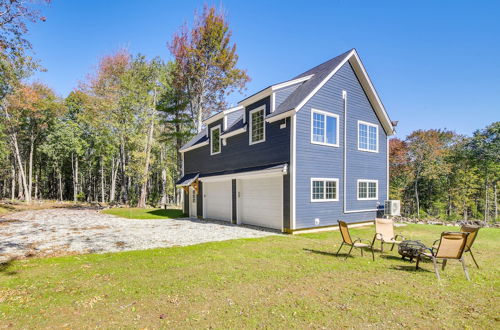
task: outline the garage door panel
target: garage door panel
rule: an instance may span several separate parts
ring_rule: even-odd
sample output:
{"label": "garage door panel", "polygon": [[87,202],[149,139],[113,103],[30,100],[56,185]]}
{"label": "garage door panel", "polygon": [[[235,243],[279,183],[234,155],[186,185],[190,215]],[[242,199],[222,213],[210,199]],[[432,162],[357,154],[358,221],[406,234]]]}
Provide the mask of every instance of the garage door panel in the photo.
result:
{"label": "garage door panel", "polygon": [[228,221],[231,221],[232,203],[232,190],[231,181],[222,181],[218,182],[209,182],[204,185],[204,190],[206,210],[206,218],[213,219]]}
{"label": "garage door panel", "polygon": [[240,219],[241,223],[277,229],[282,230],[282,186],[283,178],[279,176],[265,178],[240,180],[240,185],[239,189],[240,193]]}

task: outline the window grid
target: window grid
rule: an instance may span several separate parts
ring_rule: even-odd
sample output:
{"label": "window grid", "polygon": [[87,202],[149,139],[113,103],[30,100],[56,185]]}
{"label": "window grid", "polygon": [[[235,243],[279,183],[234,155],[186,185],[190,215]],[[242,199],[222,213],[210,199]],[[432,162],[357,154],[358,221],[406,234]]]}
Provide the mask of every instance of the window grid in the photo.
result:
{"label": "window grid", "polygon": [[376,125],[372,125],[363,123],[358,123],[358,148],[361,150],[372,151],[376,152],[378,148],[377,144],[378,140],[377,133],[378,135],[378,128]]}
{"label": "window grid", "polygon": [[338,117],[334,115],[327,114],[321,113],[317,110],[312,109],[312,142],[321,144],[325,144],[337,146],[338,140],[337,142]]}
{"label": "window grid", "polygon": [[211,131],[211,152],[212,154],[216,154],[220,152],[221,143],[220,138],[220,129],[218,126],[217,128],[213,128]]}
{"label": "window grid", "polygon": [[367,180],[363,181],[359,180],[361,181],[358,181],[358,199],[362,200],[365,199],[377,199],[377,189],[378,183],[375,181],[371,181]]}
{"label": "window grid", "polygon": [[251,118],[252,123],[251,132],[251,142],[254,143],[259,142],[264,140],[264,111],[263,109],[252,113]]}
{"label": "window grid", "polygon": [[312,179],[311,183],[312,185],[311,193],[311,197],[312,201],[337,201],[337,193],[338,179]]}

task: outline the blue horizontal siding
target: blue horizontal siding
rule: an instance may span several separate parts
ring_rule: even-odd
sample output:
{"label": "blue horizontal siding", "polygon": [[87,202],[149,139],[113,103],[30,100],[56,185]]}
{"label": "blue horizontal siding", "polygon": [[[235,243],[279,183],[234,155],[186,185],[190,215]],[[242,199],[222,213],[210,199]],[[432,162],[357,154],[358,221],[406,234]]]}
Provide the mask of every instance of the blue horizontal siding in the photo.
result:
{"label": "blue horizontal siding", "polygon": [[[387,137],[350,64],[346,63],[303,107],[297,114],[296,137],[297,144],[296,153],[296,229],[337,224],[337,220],[344,220],[348,222],[358,222],[372,220],[376,217],[376,212],[344,213],[343,208],[343,166],[344,114],[342,94],[342,90],[346,90],[348,99],[347,114],[347,187],[346,194],[348,211],[353,210],[374,209],[386,199],[387,175]],[[311,144],[311,112],[312,108],[339,115],[339,147],[326,146]],[[327,178],[339,178],[339,185],[338,189],[339,201],[331,202],[311,202],[311,181],[312,177]],[[379,125],[379,153],[357,151],[357,120],[361,120]],[[374,179],[378,181],[378,201],[357,201],[357,179]],[[316,225],[315,218],[320,218],[320,223]]]}
{"label": "blue horizontal siding", "polygon": [[[279,128],[283,121],[279,121],[272,123],[266,123],[266,138],[265,142],[249,145],[249,131],[228,138],[225,146],[222,145],[221,153],[216,155],[210,155],[210,146],[205,146],[189,151],[184,154],[185,170],[186,174],[198,172],[205,174],[217,172],[264,165],[280,163],[288,163],[290,159],[290,129],[289,120],[288,118],[286,128]],[[249,111],[262,105],[266,105],[266,112],[269,113],[270,109],[270,97],[267,97],[245,108],[247,120]],[[221,123],[220,121],[210,124],[209,129],[212,127]]]}

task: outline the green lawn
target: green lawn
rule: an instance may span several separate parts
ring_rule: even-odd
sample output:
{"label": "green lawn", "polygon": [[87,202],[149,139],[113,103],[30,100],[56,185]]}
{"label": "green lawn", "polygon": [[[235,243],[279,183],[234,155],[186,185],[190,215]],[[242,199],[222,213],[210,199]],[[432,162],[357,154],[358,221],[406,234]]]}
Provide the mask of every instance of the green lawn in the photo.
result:
{"label": "green lawn", "polygon": [[[500,319],[500,229],[481,229],[475,244],[475,255],[481,267],[478,271],[473,265],[469,255],[466,259],[472,280],[467,282],[458,263],[451,260],[442,275],[443,280],[438,284],[429,261],[422,264],[423,270],[415,271],[414,265],[400,260],[396,252],[381,255],[377,251],[375,263],[368,254],[361,258],[358,250],[346,261],[333,255],[340,243],[340,234],[336,232],[235,240],[191,246],[97,255],[89,255],[15,261],[0,268],[0,325],[18,328],[79,327],[126,328],[256,328],[331,328],[336,327],[375,328],[498,328]],[[443,230],[453,230],[457,228],[425,225],[413,225],[399,228],[409,238],[418,238],[430,245]],[[352,235],[371,239],[374,228],[352,229]]]}
{"label": "green lawn", "polygon": [[157,208],[153,209],[135,208],[110,208],[112,209],[103,210],[102,213],[109,214],[131,219],[172,219],[179,218],[185,216],[182,210],[178,209],[166,209],[168,210]]}

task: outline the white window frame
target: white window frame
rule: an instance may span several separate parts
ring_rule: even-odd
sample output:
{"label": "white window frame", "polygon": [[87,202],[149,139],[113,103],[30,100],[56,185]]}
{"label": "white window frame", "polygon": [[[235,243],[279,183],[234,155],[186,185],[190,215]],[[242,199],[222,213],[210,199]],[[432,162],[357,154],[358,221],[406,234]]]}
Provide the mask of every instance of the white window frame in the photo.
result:
{"label": "white window frame", "polygon": [[[378,180],[366,179],[358,179],[357,182],[356,192],[357,200],[378,200],[378,194],[379,196],[378,190],[379,192],[379,187]],[[365,198],[360,198],[359,195],[359,185],[362,181],[363,182],[367,183],[367,197]],[[376,196],[373,198],[369,198],[368,195],[368,184],[371,183],[376,183]]]}
{"label": "white window frame", "polygon": [[[221,153],[222,147],[222,139],[221,137],[222,133],[221,126],[220,124],[210,128],[210,155],[215,155]],[[214,153],[213,150],[213,131],[218,129],[219,131],[219,151]]]}
{"label": "white window frame", "polygon": [[[249,111],[249,124],[248,128],[249,134],[249,145],[252,145],[264,142],[266,141],[266,107],[267,106],[263,105],[254,109]],[[254,141],[252,139],[252,114],[259,111],[263,111],[263,138],[262,140]]]}
{"label": "white window frame", "polygon": [[[377,153],[379,152],[379,126],[376,124],[371,123],[364,121],[362,121],[358,120],[357,130],[358,142],[358,150],[363,151]],[[376,149],[374,150],[369,149],[369,128],[368,128],[367,133],[367,148],[361,148],[360,145],[360,124],[367,125],[367,127],[376,127]]]}
{"label": "white window frame", "polygon": [[[324,111],[312,108],[311,111],[311,135],[310,139],[312,144],[315,144],[335,147],[339,147],[339,115]],[[329,143],[325,142],[320,142],[314,141],[314,113],[316,113],[321,114],[325,116],[324,131],[324,141],[327,141],[326,136],[327,132],[326,125],[326,118],[327,116],[336,118],[336,143],[334,144]]]}
{"label": "white window frame", "polygon": [[[337,178],[311,178],[310,183],[310,200],[315,203],[318,202],[330,202],[339,201],[339,179]],[[324,183],[323,187],[324,191],[323,192],[323,196],[326,197],[326,182],[335,182],[336,184],[336,198],[334,199],[325,199],[327,198],[321,199],[313,199],[313,182],[315,181],[321,181]]]}

